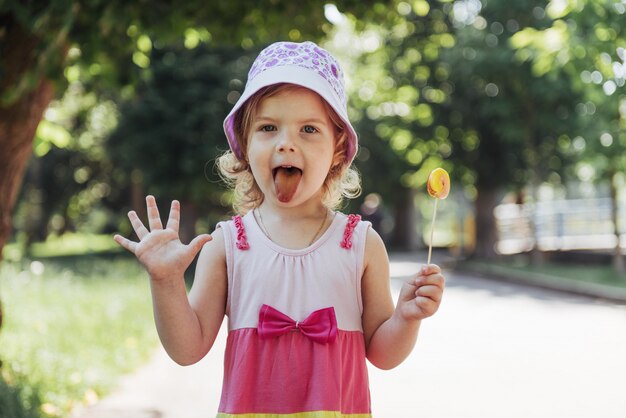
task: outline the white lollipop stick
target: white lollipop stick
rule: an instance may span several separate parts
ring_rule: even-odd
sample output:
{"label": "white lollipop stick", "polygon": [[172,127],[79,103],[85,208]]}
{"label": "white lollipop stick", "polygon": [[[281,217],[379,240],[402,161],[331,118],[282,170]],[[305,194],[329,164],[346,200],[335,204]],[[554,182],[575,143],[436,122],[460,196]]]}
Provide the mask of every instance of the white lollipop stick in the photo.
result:
{"label": "white lollipop stick", "polygon": [[428,258],[427,265],[429,265],[431,260],[432,251],[432,247],[434,231],[434,226],[436,217],[437,209],[437,204],[439,199],[435,199],[435,201],[432,219],[431,225],[430,238],[429,245]]}

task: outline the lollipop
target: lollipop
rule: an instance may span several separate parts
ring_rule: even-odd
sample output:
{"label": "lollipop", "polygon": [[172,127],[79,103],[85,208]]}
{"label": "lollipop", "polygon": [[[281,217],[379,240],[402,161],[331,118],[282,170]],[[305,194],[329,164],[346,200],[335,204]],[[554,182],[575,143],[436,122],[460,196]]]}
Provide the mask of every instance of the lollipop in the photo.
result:
{"label": "lollipop", "polygon": [[428,193],[433,197],[437,199],[444,199],[448,196],[450,189],[450,179],[447,171],[441,168],[437,168],[430,173],[427,181],[427,185]]}
{"label": "lollipop", "polygon": [[450,179],[447,171],[441,168],[435,168],[430,174],[427,181],[427,188],[429,195],[435,198],[435,201],[431,226],[431,230],[429,246],[428,259],[427,264],[430,264],[431,257],[435,218],[436,218],[437,204],[439,199],[444,199],[448,196],[450,189]]}

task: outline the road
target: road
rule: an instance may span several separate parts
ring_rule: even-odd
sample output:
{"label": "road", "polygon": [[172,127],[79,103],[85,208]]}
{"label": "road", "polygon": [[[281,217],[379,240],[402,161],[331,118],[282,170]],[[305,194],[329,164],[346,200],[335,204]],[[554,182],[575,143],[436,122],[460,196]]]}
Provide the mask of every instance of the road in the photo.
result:
{"label": "road", "polygon": [[[486,418],[521,417],[527,418],[626,417],[626,307],[583,297],[450,273],[442,306],[436,315],[423,323],[419,342],[411,357],[397,369],[386,372],[371,370],[373,409],[381,417],[465,418],[474,417]],[[392,266],[392,276],[398,278],[411,273],[411,263],[396,262]]]}
{"label": "road", "polygon": [[[509,418],[578,418],[626,418],[626,306],[583,297],[448,272],[444,300],[438,314],[424,321],[416,349],[402,365],[389,372],[370,367],[373,416],[381,418]],[[221,362],[224,340],[222,335],[213,351],[198,365],[184,368],[174,365],[160,349],[150,364],[135,374],[124,379],[118,391],[80,418],[204,418],[214,416],[219,400],[222,368]],[[392,286],[395,296],[403,279],[419,268],[417,263],[396,255],[392,260]]]}

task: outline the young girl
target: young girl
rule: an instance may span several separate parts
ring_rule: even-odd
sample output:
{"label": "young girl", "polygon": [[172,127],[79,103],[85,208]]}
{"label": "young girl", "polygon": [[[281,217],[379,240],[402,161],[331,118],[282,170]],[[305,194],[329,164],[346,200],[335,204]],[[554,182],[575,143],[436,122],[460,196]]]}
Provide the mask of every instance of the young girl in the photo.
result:
{"label": "young girl", "polygon": [[[236,215],[231,221],[219,223],[212,236],[201,235],[185,246],[178,240],[179,202],[173,201],[166,229],[162,225],[154,198],[147,196],[149,230],[131,210],[129,218],[140,242],[134,242],[117,235],[114,240],[134,254],[149,272],[157,331],[168,354],[182,366],[198,362],[211,349],[225,314],[229,318],[222,397],[218,417],[371,417],[366,360],[385,370],[399,365],[411,352],[422,320],[438,311],[445,281],[438,266],[426,265],[402,287],[395,309],[390,292],[389,259],[379,234],[357,216],[345,215],[335,210],[343,197],[352,197],[359,191],[359,177],[350,166],[357,150],[357,137],[348,119],[342,72],[337,62],[329,53],[311,42],[298,43],[278,42],[262,51],[252,66],[245,90],[223,124],[231,150],[217,161],[223,176],[234,186]],[[188,296],[182,275],[200,250],[194,282]]]}

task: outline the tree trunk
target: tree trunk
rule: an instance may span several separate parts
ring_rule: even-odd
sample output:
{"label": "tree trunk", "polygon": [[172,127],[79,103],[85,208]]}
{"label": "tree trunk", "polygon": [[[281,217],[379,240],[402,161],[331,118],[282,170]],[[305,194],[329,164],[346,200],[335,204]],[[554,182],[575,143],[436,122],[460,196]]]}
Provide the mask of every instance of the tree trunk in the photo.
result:
{"label": "tree trunk", "polygon": [[[2,257],[2,251],[11,235],[12,229],[11,214],[19,191],[26,166],[32,151],[32,145],[36,130],[44,112],[53,97],[53,87],[51,82],[47,80],[40,80],[34,89],[23,95],[16,101],[10,104],[0,104],[0,261]],[[0,99],[4,98],[4,94],[27,72],[34,67],[37,59],[35,55],[36,47],[39,41],[10,18],[3,16],[2,53],[0,57],[0,69],[2,73],[0,80]],[[0,307],[0,323],[2,315]]]}
{"label": "tree trunk", "polygon": [[42,163],[40,158],[32,159],[26,171],[25,177],[27,182],[22,189],[22,202],[26,202],[24,213],[24,220],[23,231],[25,236],[24,249],[24,253],[29,253],[33,242],[40,242],[46,239],[47,235],[47,220],[51,217],[45,212],[48,210],[43,203],[45,200],[45,192],[42,186]]}
{"label": "tree trunk", "polygon": [[619,212],[619,207],[618,192],[616,182],[616,174],[613,170],[609,173],[610,183],[611,207],[611,216],[616,242],[613,253],[613,266],[615,270],[619,275],[623,275],[626,269],[625,266],[624,259],[621,248],[620,235]]}
{"label": "tree trunk", "polygon": [[545,255],[538,246],[538,232],[536,226],[536,210],[539,200],[538,192],[541,184],[541,179],[540,174],[542,170],[537,140],[540,136],[537,131],[538,127],[535,103],[533,98],[529,96],[528,91],[525,86],[518,84],[519,89],[518,93],[524,100],[526,110],[525,115],[526,125],[525,136],[525,149],[523,155],[530,174],[530,180],[531,194],[533,202],[533,210],[530,215],[529,222],[531,237],[533,243],[530,253],[531,264],[538,266],[543,264],[545,260]]}
{"label": "tree trunk", "polygon": [[196,204],[190,201],[182,201],[181,204],[181,217],[180,221],[179,232],[180,240],[185,244],[187,244],[196,237],[196,224],[199,218],[199,211]]}
{"label": "tree trunk", "polygon": [[494,259],[498,256],[495,249],[497,241],[497,231],[494,216],[494,210],[498,202],[498,191],[479,188],[478,195],[475,202],[476,222],[476,241],[475,250],[473,256],[485,259]]}
{"label": "tree trunk", "polygon": [[141,171],[136,169],[131,172],[131,206],[133,210],[137,213],[140,219],[146,219],[147,215],[146,198],[143,181],[143,175]]}
{"label": "tree trunk", "polygon": [[[532,247],[530,251],[530,260],[532,265],[537,266],[542,266],[545,262],[545,253],[540,249],[538,244],[539,240],[539,236],[537,228],[537,215],[539,202],[539,198],[538,194],[539,186],[536,175],[533,174],[532,193],[533,200],[532,211],[530,212],[528,221],[532,242]],[[534,167],[533,171],[536,170]]]}
{"label": "tree trunk", "polygon": [[420,239],[417,226],[418,220],[417,211],[415,207],[415,190],[411,188],[404,188],[400,197],[396,202],[394,215],[395,223],[392,235],[391,245],[396,248],[406,250],[416,250],[420,244]]}
{"label": "tree trunk", "polygon": [[[34,89],[20,97],[16,102],[6,105],[0,105],[0,260],[3,247],[11,235],[11,215],[29,157],[32,153],[32,144],[35,133],[43,114],[53,97],[53,87],[51,82],[47,80],[40,80]],[[36,47],[39,40],[6,15],[2,20],[4,24],[3,45],[3,52],[0,58],[0,67],[2,74],[0,81],[0,99],[7,90],[14,86],[22,76],[36,65]]]}

